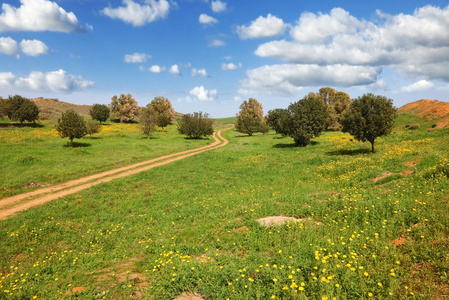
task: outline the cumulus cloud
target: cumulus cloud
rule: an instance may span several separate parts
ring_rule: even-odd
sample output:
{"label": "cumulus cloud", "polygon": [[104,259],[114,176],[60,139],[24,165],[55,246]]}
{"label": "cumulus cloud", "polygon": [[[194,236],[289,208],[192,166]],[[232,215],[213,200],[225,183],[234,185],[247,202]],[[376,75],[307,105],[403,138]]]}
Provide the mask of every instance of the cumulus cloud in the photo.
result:
{"label": "cumulus cloud", "polygon": [[206,77],[210,77],[210,76],[204,68],[203,69],[199,69],[193,68],[191,74],[192,77],[198,77],[196,76]]}
{"label": "cumulus cloud", "polygon": [[227,44],[224,41],[216,39],[215,39],[211,41],[208,46],[211,47],[219,47],[224,46]]}
{"label": "cumulus cloud", "polygon": [[406,87],[401,88],[400,91],[405,92],[415,92],[424,90],[429,89],[434,87],[434,85],[432,82],[425,80],[421,80],[419,81],[414,83]]}
{"label": "cumulus cloud", "polygon": [[223,63],[221,67],[222,67],[222,70],[227,71],[233,71],[241,68],[242,66],[242,64],[240,63],[236,65],[237,64],[231,63],[227,64]]}
{"label": "cumulus cloud", "polygon": [[314,64],[307,65],[297,64],[284,64],[280,65],[268,65],[247,71],[248,78],[241,82],[242,86],[249,90],[256,91],[264,90],[270,94],[283,95],[288,95],[297,92],[303,87],[320,85],[343,86],[365,85],[375,83],[382,69],[380,67],[362,66],[336,65],[321,66]]}
{"label": "cumulus cloud", "polygon": [[23,53],[29,56],[33,56],[36,57],[41,55],[50,53],[50,49],[48,48],[46,44],[41,41],[37,40],[33,39],[35,40],[22,40],[20,44]]}
{"label": "cumulus cloud", "polygon": [[143,53],[135,53],[133,54],[126,54],[124,58],[124,62],[129,63],[142,63],[148,61],[146,60],[151,58],[151,55]]}
{"label": "cumulus cloud", "polygon": [[213,12],[218,13],[226,11],[227,7],[227,5],[226,3],[219,0],[216,0],[211,2],[211,8]]}
{"label": "cumulus cloud", "polygon": [[208,25],[211,24],[218,23],[218,20],[206,14],[201,14],[199,17],[199,23],[202,24]]}
{"label": "cumulus cloud", "polygon": [[18,43],[13,39],[9,37],[0,37],[0,53],[6,54],[7,55],[19,57],[20,49]]}
{"label": "cumulus cloud", "polygon": [[193,96],[195,100],[197,100],[205,102],[210,102],[214,101],[214,98],[217,94],[217,90],[210,90],[210,91],[204,88],[204,86],[199,86],[201,87],[196,87],[189,91],[189,95]]}
{"label": "cumulus cloud", "polygon": [[34,91],[48,91],[70,93],[74,91],[82,90],[90,87],[94,85],[94,82],[85,79],[80,76],[71,75],[66,73],[67,72],[61,69],[59,70],[45,73],[36,71],[31,73],[26,77],[17,76],[10,72],[0,73],[0,87],[13,88]]}
{"label": "cumulus cloud", "polygon": [[158,65],[154,65],[152,66],[148,69],[150,72],[157,73],[161,73],[165,71],[165,67],[162,67]]}
{"label": "cumulus cloud", "polygon": [[169,70],[170,73],[175,75],[179,75],[177,76],[181,75],[181,72],[178,65],[176,64],[174,65],[172,65]]}
{"label": "cumulus cloud", "polygon": [[237,27],[237,32],[240,38],[243,39],[269,38],[278,36],[284,32],[286,28],[286,24],[284,24],[283,20],[272,15],[268,14],[266,18],[261,16],[255,20],[251,22],[249,26],[242,25]]}
{"label": "cumulus cloud", "polygon": [[166,0],[144,0],[145,4],[141,4],[137,3],[132,0],[122,0],[123,6],[115,8],[109,7],[104,8],[101,12],[107,16],[113,19],[118,19],[130,24],[136,27],[144,26],[145,24],[153,22],[159,19],[164,18],[168,15],[170,8],[170,3]]}
{"label": "cumulus cloud", "polygon": [[86,29],[81,26],[73,12],[67,12],[56,3],[48,0],[20,0],[21,6],[17,8],[5,3],[2,4],[2,13],[0,16],[0,32],[5,31],[54,31],[70,33],[77,32],[86,32]]}

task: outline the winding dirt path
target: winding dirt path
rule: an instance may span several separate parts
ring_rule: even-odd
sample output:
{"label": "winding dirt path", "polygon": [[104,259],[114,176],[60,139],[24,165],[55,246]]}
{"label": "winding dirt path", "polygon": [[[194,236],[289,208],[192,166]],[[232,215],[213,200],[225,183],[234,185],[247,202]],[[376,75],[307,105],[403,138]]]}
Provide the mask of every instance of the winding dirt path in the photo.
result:
{"label": "winding dirt path", "polygon": [[[228,144],[228,140],[222,137],[221,131],[213,133],[214,142],[208,145],[198,148],[171,154],[138,163],[92,175],[45,188],[32,191],[28,193],[21,194],[5,198],[0,200],[0,221],[20,211],[26,210],[32,207],[37,206],[56,199],[85,190],[93,186],[119,178],[125,177],[179,160],[202,153],[206,151],[222,147]],[[231,129],[232,127],[223,130]]]}

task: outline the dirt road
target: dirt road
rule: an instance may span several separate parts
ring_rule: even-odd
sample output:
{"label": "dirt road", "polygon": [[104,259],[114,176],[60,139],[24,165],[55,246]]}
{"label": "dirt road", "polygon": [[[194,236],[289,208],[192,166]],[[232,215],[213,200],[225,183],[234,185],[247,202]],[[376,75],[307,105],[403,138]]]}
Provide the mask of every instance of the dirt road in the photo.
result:
{"label": "dirt road", "polygon": [[229,142],[221,136],[221,130],[213,134],[214,143],[198,148],[168,155],[116,169],[81,178],[64,183],[32,191],[28,193],[21,194],[6,198],[0,200],[0,220],[4,219],[16,213],[47,202],[72,194],[76,193],[102,183],[111,181],[111,180],[124,177],[144,171],[198,154],[210,150],[225,146]]}

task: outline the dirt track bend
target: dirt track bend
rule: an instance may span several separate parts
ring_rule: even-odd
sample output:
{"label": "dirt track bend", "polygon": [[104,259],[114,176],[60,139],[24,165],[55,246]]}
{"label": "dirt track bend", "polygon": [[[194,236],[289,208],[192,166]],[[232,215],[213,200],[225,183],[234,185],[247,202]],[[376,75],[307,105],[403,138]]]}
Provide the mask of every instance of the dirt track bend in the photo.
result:
{"label": "dirt track bend", "polygon": [[121,178],[144,171],[179,160],[213,149],[225,146],[229,141],[221,136],[221,131],[213,133],[214,143],[198,148],[171,154],[145,161],[116,169],[111,170],[81,178],[45,188],[32,191],[28,193],[21,194],[5,198],[0,200],[0,221],[18,212],[25,210],[68,195],[73,194],[104,182],[108,182],[114,179]]}

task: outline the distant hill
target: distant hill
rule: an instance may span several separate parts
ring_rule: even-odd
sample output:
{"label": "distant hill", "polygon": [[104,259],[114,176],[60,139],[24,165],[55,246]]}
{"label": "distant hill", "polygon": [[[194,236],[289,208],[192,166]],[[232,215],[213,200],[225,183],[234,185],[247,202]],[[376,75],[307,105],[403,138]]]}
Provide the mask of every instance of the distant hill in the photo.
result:
{"label": "distant hill", "polygon": [[427,120],[433,120],[436,125],[436,128],[440,128],[449,127],[449,102],[445,102],[434,100],[423,99],[423,100],[416,101],[405,105],[399,108],[398,111],[399,114],[404,114],[408,113]]}

